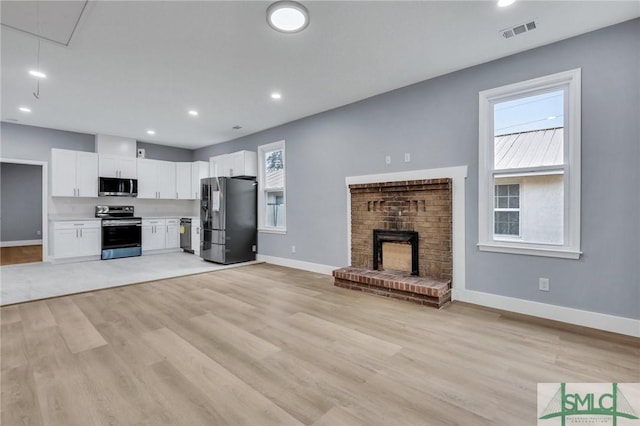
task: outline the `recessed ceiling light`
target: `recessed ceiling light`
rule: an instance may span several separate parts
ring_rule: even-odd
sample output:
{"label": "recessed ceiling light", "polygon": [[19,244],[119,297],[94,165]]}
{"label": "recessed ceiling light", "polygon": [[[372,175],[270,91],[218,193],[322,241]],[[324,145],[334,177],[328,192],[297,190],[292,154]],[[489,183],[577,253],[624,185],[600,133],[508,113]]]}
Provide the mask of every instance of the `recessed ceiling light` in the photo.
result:
{"label": "recessed ceiling light", "polygon": [[498,0],[498,6],[501,7],[506,7],[511,5],[516,1],[514,0]]}
{"label": "recessed ceiling light", "polygon": [[271,98],[277,100],[281,99],[282,97],[283,96],[279,93],[275,92],[271,94]]}
{"label": "recessed ceiling light", "polygon": [[553,120],[557,118],[557,116],[550,116],[546,119],[551,120]]}
{"label": "recessed ceiling light", "polygon": [[30,113],[31,111],[31,109],[27,107],[20,107],[18,108],[21,112]]}
{"label": "recessed ceiling light", "polygon": [[34,77],[43,79],[48,77],[46,75],[46,74],[38,70],[29,70],[29,74]]}
{"label": "recessed ceiling light", "polygon": [[242,129],[242,126],[238,125],[236,125],[231,128],[234,130],[238,130]]}
{"label": "recessed ceiling light", "polygon": [[267,22],[275,30],[286,33],[293,33],[302,31],[309,25],[309,15],[307,9],[300,3],[293,1],[279,1],[270,5],[267,10]]}
{"label": "recessed ceiling light", "polygon": [[156,132],[153,130],[147,130],[147,132],[146,133],[150,135],[155,135]]}
{"label": "recessed ceiling light", "polygon": [[189,109],[188,114],[192,116],[197,116],[199,115],[198,111],[194,110],[190,110]]}

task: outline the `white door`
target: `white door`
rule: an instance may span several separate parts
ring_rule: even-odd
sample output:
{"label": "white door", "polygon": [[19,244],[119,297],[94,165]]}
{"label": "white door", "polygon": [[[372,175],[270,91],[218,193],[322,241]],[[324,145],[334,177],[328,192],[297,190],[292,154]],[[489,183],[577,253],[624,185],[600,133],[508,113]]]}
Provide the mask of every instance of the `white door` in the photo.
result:
{"label": "white door", "polygon": [[84,197],[98,197],[98,154],[86,152],[77,152],[77,160],[76,185],[78,189],[77,196]]}
{"label": "white door", "polygon": [[149,198],[153,199],[158,198],[157,172],[157,161],[145,159],[137,159],[138,185],[138,198]]}
{"label": "white door", "polygon": [[167,249],[179,248],[180,245],[179,242],[180,235],[179,230],[179,226],[177,222],[171,222],[167,221],[168,223],[166,226],[166,239],[165,243]]}
{"label": "white door", "polygon": [[194,195],[194,199],[199,200],[201,199],[200,190],[201,192],[200,184],[200,180],[203,178],[209,177],[209,163],[202,161],[197,161],[192,164],[192,192]]}
{"label": "white door", "polygon": [[51,169],[51,174],[52,196],[62,196],[71,197],[76,196],[77,192],[76,181],[76,151],[52,149],[51,153],[52,157]]}
{"label": "white door", "polygon": [[118,166],[120,174],[119,178],[133,179],[137,179],[138,176],[137,171],[137,159],[135,158],[120,157],[119,160]]}
{"label": "white door", "polygon": [[99,154],[99,177],[106,177],[115,178],[119,177],[118,160],[118,156]]}
{"label": "white door", "polygon": [[200,251],[200,227],[199,218],[195,217],[192,217],[191,235],[192,247],[195,255],[199,255]]}
{"label": "white door", "polygon": [[77,229],[73,228],[68,229],[57,229],[54,231],[53,252],[53,258],[59,258],[72,257],[77,256],[77,241],[79,233]]}
{"label": "white door", "polygon": [[209,175],[212,177],[220,177],[224,176],[223,171],[223,156],[216,156],[214,157],[210,157],[209,164],[210,164],[210,168]]}
{"label": "white door", "polygon": [[79,228],[78,253],[79,256],[90,256],[97,255],[101,254],[101,228],[97,227],[88,227],[84,226],[84,227]]}
{"label": "white door", "polygon": [[176,168],[176,190],[178,199],[194,199],[194,195],[192,189],[192,163],[188,162],[179,162],[175,164]]}
{"label": "white door", "polygon": [[153,250],[154,240],[154,234],[153,236],[154,226],[152,225],[142,225],[142,251],[144,252],[149,250]]}
{"label": "white door", "polygon": [[244,175],[244,153],[245,152],[242,151],[229,154],[226,167],[229,171],[227,176],[240,176]]}
{"label": "white door", "polygon": [[157,220],[143,219],[142,228],[142,251],[160,250],[165,248],[165,237],[166,229],[165,220],[159,219]]}
{"label": "white door", "polygon": [[157,161],[158,169],[158,186],[159,198],[164,199],[176,199],[176,165],[174,162],[162,161]]}

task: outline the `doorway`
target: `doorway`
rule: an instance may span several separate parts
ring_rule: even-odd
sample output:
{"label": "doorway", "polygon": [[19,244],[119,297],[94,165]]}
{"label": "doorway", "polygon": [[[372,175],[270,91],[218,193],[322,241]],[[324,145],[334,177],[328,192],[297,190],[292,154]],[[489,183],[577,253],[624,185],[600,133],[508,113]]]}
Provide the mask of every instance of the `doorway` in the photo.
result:
{"label": "doorway", "polygon": [[47,261],[48,256],[47,185],[47,162],[0,158],[0,266]]}

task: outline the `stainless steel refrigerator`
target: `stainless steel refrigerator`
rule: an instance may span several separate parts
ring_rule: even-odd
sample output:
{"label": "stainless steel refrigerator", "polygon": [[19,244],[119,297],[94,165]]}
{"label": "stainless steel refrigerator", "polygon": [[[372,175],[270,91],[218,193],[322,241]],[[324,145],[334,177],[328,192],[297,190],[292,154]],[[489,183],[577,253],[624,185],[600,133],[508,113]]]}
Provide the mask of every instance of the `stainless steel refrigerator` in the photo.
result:
{"label": "stainless steel refrigerator", "polygon": [[257,183],[253,180],[221,177],[219,178],[207,178],[201,179],[201,209],[200,213],[201,225],[200,255],[204,260],[224,264],[228,264],[256,260],[257,228]]}

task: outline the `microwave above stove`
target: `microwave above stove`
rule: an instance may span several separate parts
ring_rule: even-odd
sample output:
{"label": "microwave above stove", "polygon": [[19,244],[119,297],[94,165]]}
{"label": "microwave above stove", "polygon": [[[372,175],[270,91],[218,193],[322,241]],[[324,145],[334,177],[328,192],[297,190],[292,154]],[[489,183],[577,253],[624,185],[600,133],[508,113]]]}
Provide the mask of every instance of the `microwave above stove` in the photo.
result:
{"label": "microwave above stove", "polygon": [[112,178],[100,177],[99,180],[99,196],[118,196],[137,197],[138,193],[138,183],[137,179]]}

